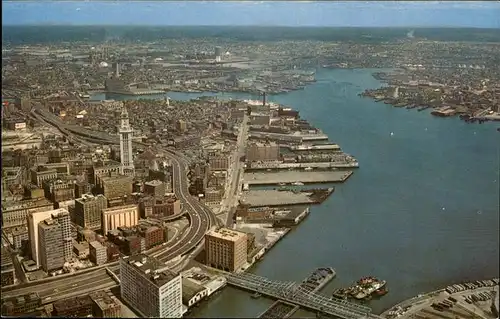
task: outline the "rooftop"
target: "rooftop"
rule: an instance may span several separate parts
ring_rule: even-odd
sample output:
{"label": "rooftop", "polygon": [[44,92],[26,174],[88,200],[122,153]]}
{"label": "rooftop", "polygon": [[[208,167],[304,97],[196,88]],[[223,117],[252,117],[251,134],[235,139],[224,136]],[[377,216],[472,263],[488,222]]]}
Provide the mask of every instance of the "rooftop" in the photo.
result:
{"label": "rooftop", "polygon": [[88,295],[84,295],[84,296],[75,297],[56,301],[53,305],[54,309],[58,312],[62,312],[79,308],[83,306],[91,305],[92,304],[92,300],[91,299]]}
{"label": "rooftop", "polygon": [[34,292],[19,296],[9,298],[1,303],[5,304],[10,303],[11,303],[15,305],[19,305],[24,304],[27,302],[35,301],[40,300],[38,293]]}
{"label": "rooftop", "polygon": [[99,194],[95,196],[90,194],[85,194],[80,198],[74,200],[77,201],[81,203],[92,201],[97,199],[102,198],[106,199],[105,195]]}
{"label": "rooftop", "polygon": [[13,210],[18,210],[28,208],[32,208],[44,206],[49,205],[53,205],[53,203],[48,200],[44,198],[39,198],[35,199],[31,199],[19,201],[16,201],[2,202],[2,212]]}
{"label": "rooftop", "polygon": [[171,281],[179,275],[171,271],[162,263],[155,258],[154,257],[150,257],[144,254],[136,254],[138,255],[124,257],[123,260],[127,262],[130,265],[137,269],[142,273],[143,277],[151,282],[159,288]]}
{"label": "rooftop", "polygon": [[189,279],[183,278],[182,281],[182,295],[183,303],[187,305],[190,299],[191,299],[198,293],[206,289],[206,288],[200,285],[195,283]]}
{"label": "rooftop", "polygon": [[219,229],[208,232],[207,235],[213,237],[226,240],[232,241],[236,241],[242,238],[246,238],[246,234],[241,232],[225,228],[219,228]]}
{"label": "rooftop", "polygon": [[117,211],[130,209],[137,208],[137,205],[135,204],[130,204],[128,205],[116,206],[107,208],[102,210],[103,213],[112,213]]}
{"label": "rooftop", "polygon": [[146,182],[145,185],[152,186],[159,186],[163,184],[163,182],[159,180],[151,180],[153,181]]}
{"label": "rooftop", "polygon": [[89,294],[90,298],[94,301],[101,310],[104,310],[120,306],[121,305],[117,302],[116,297],[110,295],[104,291],[97,291]]}

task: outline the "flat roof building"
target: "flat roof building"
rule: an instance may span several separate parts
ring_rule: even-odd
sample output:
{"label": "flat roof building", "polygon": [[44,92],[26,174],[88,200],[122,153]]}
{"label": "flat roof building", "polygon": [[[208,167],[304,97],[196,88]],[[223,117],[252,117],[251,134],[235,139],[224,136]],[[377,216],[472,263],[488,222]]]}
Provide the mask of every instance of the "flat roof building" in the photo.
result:
{"label": "flat roof building", "polygon": [[221,229],[209,231],[205,236],[205,242],[206,264],[209,266],[227,271],[236,271],[242,267],[247,263],[247,235],[244,233],[225,228],[219,228]]}
{"label": "flat roof building", "polygon": [[180,274],[176,274],[171,271],[162,263],[156,259],[143,254],[139,254],[132,256],[128,256],[120,259],[120,281],[121,297],[143,316],[160,318],[182,318],[183,314],[182,295],[182,280]]}

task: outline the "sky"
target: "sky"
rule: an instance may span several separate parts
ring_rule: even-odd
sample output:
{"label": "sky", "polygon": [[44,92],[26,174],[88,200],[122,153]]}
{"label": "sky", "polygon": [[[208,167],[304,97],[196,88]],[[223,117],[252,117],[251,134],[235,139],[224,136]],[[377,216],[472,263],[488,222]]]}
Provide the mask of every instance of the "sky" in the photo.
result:
{"label": "sky", "polygon": [[2,25],[163,25],[167,26],[200,25],[212,26],[217,25],[225,25],[301,26],[370,27],[459,27],[500,28],[500,1],[488,1],[455,2],[447,1],[348,1],[344,2],[338,1],[129,1],[125,0],[103,1],[55,1],[40,0],[36,1],[2,1]]}

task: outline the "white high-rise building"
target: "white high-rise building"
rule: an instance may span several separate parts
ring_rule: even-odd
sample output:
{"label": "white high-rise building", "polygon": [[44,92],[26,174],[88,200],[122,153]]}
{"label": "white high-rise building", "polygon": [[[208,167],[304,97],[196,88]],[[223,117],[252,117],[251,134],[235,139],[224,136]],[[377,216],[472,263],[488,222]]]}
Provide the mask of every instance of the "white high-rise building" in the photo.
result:
{"label": "white high-rise building", "polygon": [[121,165],[122,174],[127,175],[133,175],[134,169],[133,157],[132,144],[132,138],[133,130],[129,122],[129,116],[127,111],[125,107],[123,107],[121,115],[121,121],[119,130],[120,138],[120,151]]}
{"label": "white high-rise building", "polygon": [[142,316],[160,318],[182,318],[183,314],[182,293],[182,279],[180,274],[176,274],[170,271],[166,266],[156,259],[143,254],[136,254],[138,255],[124,257],[120,259],[120,285],[121,295],[125,301],[138,311]]}
{"label": "white high-rise building", "polygon": [[67,261],[71,259],[72,255],[72,247],[71,226],[69,212],[64,208],[57,209],[43,212],[33,212],[28,215],[28,228],[31,251],[31,256],[38,266],[41,266],[40,255],[40,247],[38,231],[38,227],[39,223],[47,219],[57,219],[61,225],[63,240],[62,246],[64,259]]}

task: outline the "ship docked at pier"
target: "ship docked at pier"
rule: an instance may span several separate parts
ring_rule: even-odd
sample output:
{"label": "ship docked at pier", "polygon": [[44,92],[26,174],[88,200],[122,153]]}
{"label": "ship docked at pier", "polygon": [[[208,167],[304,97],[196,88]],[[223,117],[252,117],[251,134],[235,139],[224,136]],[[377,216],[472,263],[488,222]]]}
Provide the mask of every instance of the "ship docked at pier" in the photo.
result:
{"label": "ship docked at pier", "polygon": [[346,299],[367,300],[372,298],[372,296],[380,296],[384,295],[388,292],[386,288],[386,281],[378,279],[372,276],[360,278],[355,284],[347,288],[342,288],[338,289],[333,292],[333,297],[340,299]]}

